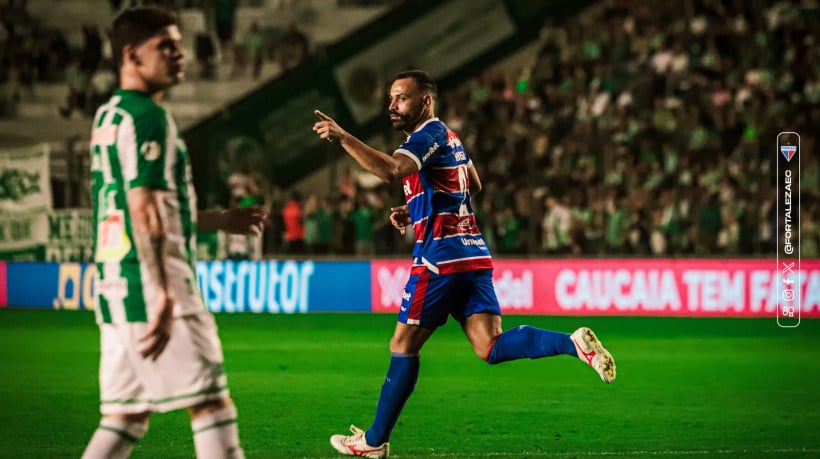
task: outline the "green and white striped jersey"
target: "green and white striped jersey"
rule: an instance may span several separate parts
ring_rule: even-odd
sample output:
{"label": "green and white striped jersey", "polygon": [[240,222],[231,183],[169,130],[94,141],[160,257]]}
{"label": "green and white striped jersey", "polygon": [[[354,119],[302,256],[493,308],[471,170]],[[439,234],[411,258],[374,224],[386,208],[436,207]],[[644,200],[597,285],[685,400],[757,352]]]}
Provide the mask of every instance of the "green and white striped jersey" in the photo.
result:
{"label": "green and white striped jersey", "polygon": [[96,286],[96,313],[98,323],[146,322],[151,316],[151,309],[156,306],[157,287],[147,274],[147,268],[142,265],[133,239],[133,229],[126,198],[128,190],[138,187],[166,190],[163,194],[167,214],[164,221],[168,234],[164,247],[170,295],[175,300],[175,316],[202,312],[206,309],[198,288],[195,271],[196,237],[196,198],[192,182],[188,152],[171,116],[148,95],[132,90],[117,90],[110,100],[99,108],[95,116],[91,138],[91,187],[93,214],[95,225],[95,259],[98,270]]}

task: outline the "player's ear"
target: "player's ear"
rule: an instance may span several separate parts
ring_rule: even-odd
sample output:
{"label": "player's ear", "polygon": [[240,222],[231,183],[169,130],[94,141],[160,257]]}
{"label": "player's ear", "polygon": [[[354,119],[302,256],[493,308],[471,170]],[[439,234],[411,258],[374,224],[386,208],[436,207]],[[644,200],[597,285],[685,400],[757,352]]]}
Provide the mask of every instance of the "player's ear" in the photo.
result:
{"label": "player's ear", "polygon": [[432,95],[428,94],[423,97],[423,105],[427,106],[431,106],[432,104]]}
{"label": "player's ear", "polygon": [[134,65],[139,66],[140,62],[139,57],[134,46],[130,45],[125,45],[122,50],[123,54],[123,61],[125,62],[130,61],[134,63]]}

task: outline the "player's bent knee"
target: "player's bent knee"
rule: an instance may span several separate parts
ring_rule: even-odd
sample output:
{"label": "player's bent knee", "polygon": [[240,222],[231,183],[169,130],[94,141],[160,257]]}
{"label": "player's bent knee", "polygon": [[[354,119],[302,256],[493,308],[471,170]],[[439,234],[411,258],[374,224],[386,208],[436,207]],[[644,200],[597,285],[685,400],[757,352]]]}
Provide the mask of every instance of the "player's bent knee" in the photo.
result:
{"label": "player's bent knee", "polygon": [[488,347],[484,347],[474,346],[473,349],[477,357],[486,362],[489,354]]}
{"label": "player's bent knee", "polygon": [[221,399],[209,400],[197,404],[188,408],[189,413],[192,419],[218,411],[226,407],[232,406],[234,402],[229,398],[219,398]]}
{"label": "player's bent knee", "polygon": [[390,352],[392,353],[407,354],[418,354],[420,351],[424,343],[424,339],[420,339],[409,335],[394,335],[391,339],[389,344]]}
{"label": "player's bent knee", "polygon": [[135,424],[147,424],[148,420],[153,412],[147,411],[146,412],[129,414],[107,414],[103,416],[103,419],[113,419],[119,421]]}
{"label": "player's bent knee", "polygon": [[482,359],[486,363],[492,365],[497,363],[493,358],[493,350],[499,337],[501,333],[500,333],[488,341],[483,341],[480,343],[474,343],[474,350],[477,356]]}

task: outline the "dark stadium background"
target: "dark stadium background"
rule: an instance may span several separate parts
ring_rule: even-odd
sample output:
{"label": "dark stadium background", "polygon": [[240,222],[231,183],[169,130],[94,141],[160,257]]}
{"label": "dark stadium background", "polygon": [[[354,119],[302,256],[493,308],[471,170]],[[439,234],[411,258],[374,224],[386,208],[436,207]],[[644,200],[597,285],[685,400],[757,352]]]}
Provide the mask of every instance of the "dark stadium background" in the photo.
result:
{"label": "dark stadium background", "polygon": [[[0,424],[0,457],[77,457],[96,424],[97,332],[89,311],[93,276],[88,151],[91,115],[117,83],[104,30],[118,10],[132,4],[158,4],[179,12],[186,51],[187,81],[165,94],[164,103],[175,116],[191,154],[200,207],[269,206],[274,223],[260,239],[233,239],[220,234],[199,234],[200,273],[225,283],[224,270],[275,268],[283,280],[314,275],[310,303],[298,290],[276,290],[260,310],[311,314],[218,314],[233,392],[241,413],[240,429],[249,457],[332,457],[325,437],[370,418],[386,363],[394,295],[382,290],[400,284],[413,236],[402,237],[386,222],[387,209],[403,201],[401,191],[363,172],[335,145],[321,142],[311,130],[317,107],[373,146],[389,152],[403,139],[384,118],[384,93],[394,73],[415,66],[429,71],[440,83],[436,114],[460,134],[486,189],[473,199],[480,225],[499,264],[495,282],[507,299],[505,327],[526,323],[568,331],[584,323],[598,328],[619,362],[619,379],[612,387],[599,387],[577,362],[515,363],[509,372],[481,367],[452,323],[432,340],[417,392],[397,430],[393,450],[398,457],[538,457],[551,456],[818,457],[818,380],[817,317],[820,313],[820,198],[820,164],[815,148],[820,109],[817,1],[689,0],[680,2],[473,0],[239,0],[235,3],[210,0],[0,0],[0,379],[0,411],[11,420]],[[780,173],[790,164],[779,151],[780,141],[799,146],[792,227],[799,242],[801,315],[785,318],[777,300],[783,227]],[[186,421],[172,414],[157,419],[135,457],[191,457]],[[553,302],[560,271],[572,277],[571,289],[592,286],[586,302],[567,307]],[[303,251],[284,240],[286,211],[299,210],[307,225]],[[671,283],[681,292],[682,309],[650,307]],[[233,38],[219,41],[217,18],[232,17]],[[239,309],[228,292],[215,311],[254,310],[248,303]],[[619,306],[616,289],[636,304]],[[497,404],[475,395],[497,391]]]}

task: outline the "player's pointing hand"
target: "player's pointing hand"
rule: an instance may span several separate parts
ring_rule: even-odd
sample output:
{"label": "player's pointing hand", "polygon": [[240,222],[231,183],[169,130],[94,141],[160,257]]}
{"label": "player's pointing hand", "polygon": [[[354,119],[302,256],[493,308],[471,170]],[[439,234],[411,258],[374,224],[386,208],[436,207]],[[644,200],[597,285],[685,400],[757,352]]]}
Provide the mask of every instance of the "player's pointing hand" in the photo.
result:
{"label": "player's pointing hand", "polygon": [[348,133],[342,129],[332,118],[318,110],[314,110],[314,114],[321,120],[314,124],[313,129],[319,136],[320,138],[331,142],[341,140]]}

